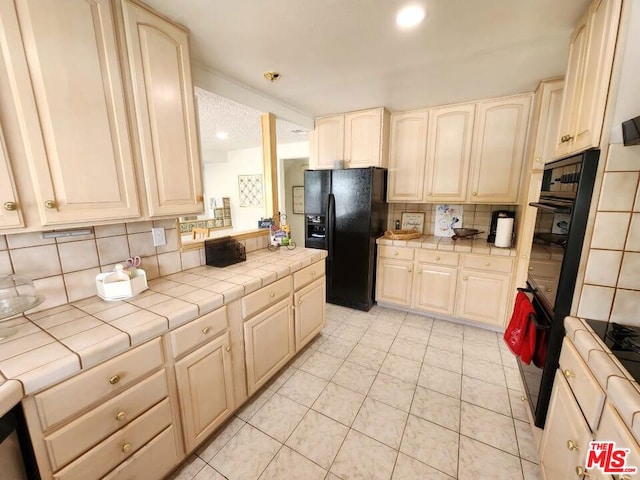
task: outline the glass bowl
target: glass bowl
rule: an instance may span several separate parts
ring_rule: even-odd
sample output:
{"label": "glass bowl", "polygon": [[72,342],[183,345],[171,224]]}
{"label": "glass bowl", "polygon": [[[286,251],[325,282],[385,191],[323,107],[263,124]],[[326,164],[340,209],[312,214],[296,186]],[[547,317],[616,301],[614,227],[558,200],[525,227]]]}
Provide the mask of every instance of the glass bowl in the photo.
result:
{"label": "glass bowl", "polygon": [[0,276],[0,319],[2,319],[22,313],[42,303],[46,298],[38,294],[30,278],[20,275],[12,274],[5,276]]}

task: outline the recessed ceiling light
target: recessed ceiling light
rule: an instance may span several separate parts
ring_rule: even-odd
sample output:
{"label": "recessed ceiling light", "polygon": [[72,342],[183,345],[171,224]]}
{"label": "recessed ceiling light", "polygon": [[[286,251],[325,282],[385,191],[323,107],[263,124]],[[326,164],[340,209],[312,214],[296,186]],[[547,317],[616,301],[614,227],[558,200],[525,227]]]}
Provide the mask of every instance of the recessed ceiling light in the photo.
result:
{"label": "recessed ceiling light", "polygon": [[216,137],[221,140],[226,140],[229,138],[229,134],[226,132],[222,131],[218,131],[217,133],[216,131]]}
{"label": "recessed ceiling light", "polygon": [[404,28],[410,28],[415,26],[419,24],[425,17],[425,10],[422,6],[418,5],[411,5],[401,9],[398,13],[396,17],[396,22],[399,27]]}

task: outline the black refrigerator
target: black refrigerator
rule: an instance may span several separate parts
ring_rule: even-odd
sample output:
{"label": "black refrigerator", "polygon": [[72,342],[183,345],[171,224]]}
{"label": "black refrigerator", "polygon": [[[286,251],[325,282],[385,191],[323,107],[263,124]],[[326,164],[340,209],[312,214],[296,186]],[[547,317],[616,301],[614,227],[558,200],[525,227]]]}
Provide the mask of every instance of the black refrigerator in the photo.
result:
{"label": "black refrigerator", "polygon": [[305,202],[305,247],[328,250],[326,262],[327,302],[367,311],[374,305],[376,252],[376,239],[385,232],[387,218],[386,187],[387,170],[383,168],[370,168],[331,170],[306,170],[304,176]]}

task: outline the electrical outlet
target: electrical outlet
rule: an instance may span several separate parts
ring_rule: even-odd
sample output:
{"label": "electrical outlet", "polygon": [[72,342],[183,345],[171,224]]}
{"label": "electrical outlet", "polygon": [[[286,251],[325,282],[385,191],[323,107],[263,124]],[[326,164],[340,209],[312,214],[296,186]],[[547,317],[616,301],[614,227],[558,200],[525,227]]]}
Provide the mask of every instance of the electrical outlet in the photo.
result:
{"label": "electrical outlet", "polygon": [[155,247],[160,246],[166,245],[166,242],[165,229],[161,227],[157,227],[159,228],[152,228],[152,232],[153,244]]}

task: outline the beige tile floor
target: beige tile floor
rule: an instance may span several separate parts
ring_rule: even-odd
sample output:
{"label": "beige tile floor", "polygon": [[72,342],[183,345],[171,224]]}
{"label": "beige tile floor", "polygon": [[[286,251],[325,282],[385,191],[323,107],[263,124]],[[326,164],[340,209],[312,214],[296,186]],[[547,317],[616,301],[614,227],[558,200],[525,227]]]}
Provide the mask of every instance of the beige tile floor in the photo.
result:
{"label": "beige tile floor", "polygon": [[521,385],[515,361],[498,334],[477,328],[378,307],[366,313],[327,304],[327,324],[320,336],[174,473],[172,480],[255,480],[391,479],[396,480],[477,480],[502,478],[528,480],[540,479],[536,450],[522,400]]}

